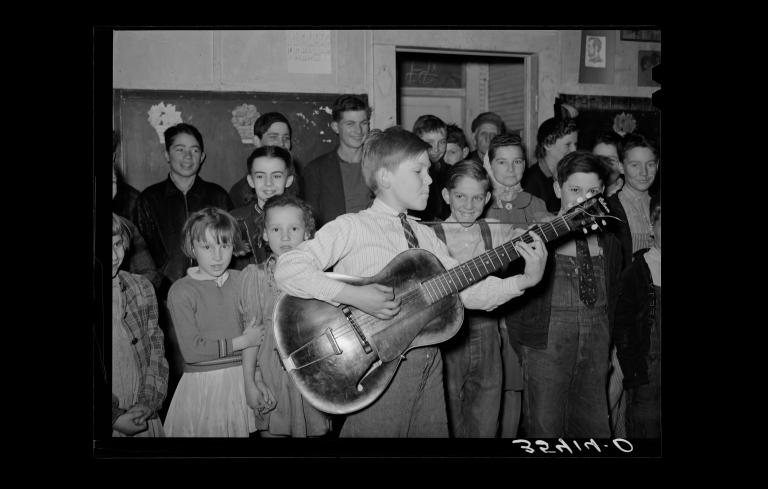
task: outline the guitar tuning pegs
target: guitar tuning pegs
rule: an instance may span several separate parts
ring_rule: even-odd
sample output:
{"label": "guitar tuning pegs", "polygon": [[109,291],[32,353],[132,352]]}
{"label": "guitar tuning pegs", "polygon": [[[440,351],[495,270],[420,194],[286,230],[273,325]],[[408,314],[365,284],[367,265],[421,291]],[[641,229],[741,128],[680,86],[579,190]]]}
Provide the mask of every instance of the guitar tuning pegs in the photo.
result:
{"label": "guitar tuning pegs", "polygon": [[601,221],[602,225],[606,226],[604,225],[606,225],[606,221],[604,219],[602,220]]}
{"label": "guitar tuning pegs", "polygon": [[585,234],[589,233],[588,232],[586,228],[582,228],[582,230],[584,233]]}
{"label": "guitar tuning pegs", "polygon": [[595,223],[590,227],[594,230],[597,230],[598,229],[598,225]]}

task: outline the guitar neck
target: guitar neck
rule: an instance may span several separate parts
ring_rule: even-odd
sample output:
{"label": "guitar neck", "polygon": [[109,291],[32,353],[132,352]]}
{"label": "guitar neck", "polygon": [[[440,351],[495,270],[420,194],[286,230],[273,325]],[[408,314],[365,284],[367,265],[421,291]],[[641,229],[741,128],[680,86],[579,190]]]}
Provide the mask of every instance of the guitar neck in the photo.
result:
{"label": "guitar neck", "polygon": [[483,279],[487,276],[503,268],[520,257],[514,246],[520,241],[531,243],[533,239],[531,232],[536,232],[544,242],[548,243],[572,231],[568,223],[568,216],[561,216],[550,222],[538,225],[519,236],[503,244],[426,281],[421,284],[426,293],[433,303],[451,294],[457,293]]}

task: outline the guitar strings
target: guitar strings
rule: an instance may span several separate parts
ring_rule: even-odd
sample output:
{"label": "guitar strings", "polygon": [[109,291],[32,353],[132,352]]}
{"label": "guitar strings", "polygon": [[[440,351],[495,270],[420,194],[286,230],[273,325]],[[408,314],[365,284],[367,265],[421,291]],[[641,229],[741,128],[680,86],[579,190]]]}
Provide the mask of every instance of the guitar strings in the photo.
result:
{"label": "guitar strings", "polygon": [[[557,230],[558,225],[566,224],[566,228],[570,230],[564,219],[553,221],[543,221],[533,222],[526,232],[491,250],[483,254],[490,256],[491,251],[495,253],[503,266],[503,262],[497,249],[502,247],[509,257],[509,251],[514,251],[515,257],[510,262],[520,257],[520,254],[515,250],[514,246],[517,242],[522,241],[529,244],[533,242],[534,240],[530,233],[534,231],[546,238],[546,231],[541,227],[545,225],[550,226],[555,233],[556,237],[560,236]],[[429,278],[421,283],[422,284],[435,279],[445,274],[450,275],[452,272],[461,283],[461,279],[457,270],[466,265],[472,263],[479,271],[479,264],[483,264],[487,273],[487,268],[482,260],[484,255],[480,255],[437,276]],[[407,291],[400,296],[401,300],[401,308],[415,301],[424,295],[418,287]],[[362,316],[352,318],[361,326],[367,326],[382,321],[376,317],[363,312]],[[331,329],[335,336],[344,337],[350,334],[357,334],[352,325],[345,321],[345,324],[335,330]],[[622,222],[622,220],[612,215],[598,215],[592,214],[585,208],[580,208],[573,212],[559,217],[563,219],[566,215],[582,213],[592,218],[605,217],[612,218]],[[448,296],[447,295],[440,298],[435,303]],[[447,283],[444,288],[450,289]],[[457,290],[451,293],[457,293],[461,290]],[[511,244],[511,249],[506,248]],[[551,241],[552,237],[546,241]],[[491,263],[493,266],[493,261],[491,258]],[[474,277],[470,270],[470,275]]]}

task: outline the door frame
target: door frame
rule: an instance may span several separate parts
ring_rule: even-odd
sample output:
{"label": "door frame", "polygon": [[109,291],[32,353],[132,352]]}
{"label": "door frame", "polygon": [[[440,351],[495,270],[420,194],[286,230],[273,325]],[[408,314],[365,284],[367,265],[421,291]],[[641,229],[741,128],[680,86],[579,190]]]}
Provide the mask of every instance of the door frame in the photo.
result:
{"label": "door frame", "polygon": [[373,75],[372,79],[371,96],[373,111],[372,118],[373,128],[385,129],[394,125],[397,118],[397,107],[398,103],[396,53],[401,52],[409,52],[458,55],[476,58],[481,57],[510,57],[523,59],[525,75],[525,108],[523,138],[531,161],[536,142],[536,135],[538,128],[538,55],[534,53],[470,50],[436,48],[412,46],[402,46],[374,43],[372,53]]}

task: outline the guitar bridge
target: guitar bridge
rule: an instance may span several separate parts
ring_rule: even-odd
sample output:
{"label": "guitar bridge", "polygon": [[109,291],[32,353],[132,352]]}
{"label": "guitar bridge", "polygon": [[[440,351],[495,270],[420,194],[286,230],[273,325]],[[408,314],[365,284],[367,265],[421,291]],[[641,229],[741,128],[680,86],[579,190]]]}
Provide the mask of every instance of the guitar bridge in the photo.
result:
{"label": "guitar bridge", "polygon": [[363,348],[364,352],[367,354],[372,352],[372,348],[359,325],[355,319],[351,311],[348,306],[345,306],[341,309],[354,331]]}
{"label": "guitar bridge", "polygon": [[320,335],[294,351],[286,358],[278,355],[284,369],[287,371],[299,369],[325,359],[331,356],[343,354],[335,338],[332,331],[329,327]]}

